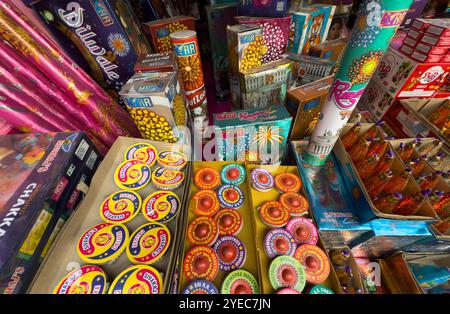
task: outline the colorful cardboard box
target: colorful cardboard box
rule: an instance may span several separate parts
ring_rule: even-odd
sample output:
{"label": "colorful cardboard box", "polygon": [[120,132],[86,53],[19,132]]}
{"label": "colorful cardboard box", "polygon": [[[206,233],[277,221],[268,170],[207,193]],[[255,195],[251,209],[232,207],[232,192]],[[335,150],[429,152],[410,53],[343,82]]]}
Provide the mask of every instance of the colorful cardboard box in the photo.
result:
{"label": "colorful cardboard box", "polygon": [[98,82],[105,88],[115,95],[133,74],[133,68],[129,65],[135,63],[138,56],[149,52],[149,47],[147,42],[131,12],[131,9],[125,1],[111,1],[107,0],[97,1],[82,0],[75,2],[70,2],[63,0],[46,0],[33,2],[33,8],[44,21],[47,26],[59,43],[75,62],[90,74]]}
{"label": "colorful cardboard box", "polygon": [[337,62],[332,60],[303,55],[288,53],[288,59],[294,62],[293,79],[292,83],[292,87],[298,87],[321,79],[334,74],[337,69]]}
{"label": "colorful cardboard box", "polygon": [[290,0],[275,0],[271,1],[257,0],[238,0],[238,9],[239,15],[248,16],[257,16],[278,17],[282,17],[286,16],[288,10],[290,5]]}
{"label": "colorful cardboard box", "polygon": [[216,95],[219,100],[226,99],[230,92],[228,73],[228,56],[227,33],[227,26],[235,23],[234,18],[237,14],[237,8],[236,4],[228,4],[226,5],[221,5],[207,6],[206,8],[208,23],[209,35],[212,58],[214,79],[215,83],[215,89]]}
{"label": "colorful cardboard box", "polygon": [[240,90],[241,105],[243,109],[264,108],[273,105],[283,105],[285,102],[286,93],[291,85],[293,66],[293,62],[285,59],[268,63],[248,71],[241,71],[240,76]]}
{"label": "colorful cardboard box", "polygon": [[143,137],[148,139],[173,143],[178,141],[180,134],[177,126],[186,126],[187,116],[187,112],[176,72],[142,72],[134,75],[121,90],[120,94],[122,98],[129,110],[130,115],[135,122]]}
{"label": "colorful cardboard box", "polygon": [[194,18],[186,16],[177,16],[174,17],[157,20],[151,22],[143,23],[142,26],[143,30],[152,46],[155,52],[160,53],[166,53],[172,51],[172,45],[170,40],[169,35],[174,32],[184,30],[195,30]]}
{"label": "colorful cardboard box", "polygon": [[315,57],[332,60],[339,62],[345,49],[347,45],[348,39],[346,38],[342,38],[334,40],[315,45],[312,45],[309,51],[309,55]]}
{"label": "colorful cardboard box", "polygon": [[252,162],[266,164],[274,164],[279,163],[283,160],[287,147],[286,143],[291,125],[292,118],[284,106],[273,106],[263,109],[253,109],[241,110],[216,114],[213,115],[216,143],[216,153],[218,161],[230,161],[235,160]]}
{"label": "colorful cardboard box", "polygon": [[423,222],[386,219],[377,219],[370,222],[371,231],[352,241],[349,246],[350,246],[355,257],[381,258],[398,251],[402,248],[408,245],[427,238],[431,236],[431,234],[427,227],[427,223]]}
{"label": "colorful cardboard box", "polygon": [[289,137],[291,141],[296,140],[301,140],[310,135],[316,123],[319,116],[322,104],[324,103],[328,95],[333,79],[332,75],[324,78],[296,88],[289,90],[286,97],[286,108],[294,119],[292,129]]}
{"label": "colorful cardboard box", "polygon": [[324,244],[327,248],[347,245],[355,239],[371,231],[371,225],[362,223],[358,217],[349,192],[346,187],[343,177],[333,153],[328,158],[324,165],[318,168],[310,167],[303,162],[302,156],[308,142],[293,141],[291,145],[295,155],[296,160],[310,206],[310,209],[317,225]]}
{"label": "colorful cardboard box", "polygon": [[362,108],[369,110],[376,119],[379,120],[383,117],[390,107],[394,104],[395,100],[395,94],[391,93],[387,88],[376,80],[372,79],[367,86],[365,91],[358,104]]}
{"label": "colorful cardboard box", "polygon": [[2,153],[0,160],[1,172],[5,172],[0,178],[2,190],[0,201],[0,217],[2,221],[0,229],[0,291],[4,293],[24,293],[36,270],[43,250],[59,218],[64,212],[65,207],[81,170],[86,163],[91,163],[92,150],[98,159],[99,153],[84,133],[77,133],[60,133],[12,135],[0,137],[0,145]]}

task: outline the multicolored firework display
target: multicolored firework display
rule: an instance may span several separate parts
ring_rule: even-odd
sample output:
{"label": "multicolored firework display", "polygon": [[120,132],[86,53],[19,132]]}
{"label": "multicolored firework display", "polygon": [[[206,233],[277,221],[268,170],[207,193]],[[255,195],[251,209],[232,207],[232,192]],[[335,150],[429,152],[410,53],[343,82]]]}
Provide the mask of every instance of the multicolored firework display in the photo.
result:
{"label": "multicolored firework display", "polygon": [[340,68],[335,77],[327,102],[323,105],[318,122],[312,134],[305,158],[306,162],[313,165],[322,165],[330,153],[342,129],[348,120],[353,110],[357,104],[373,74],[384,52],[387,48],[398,27],[402,22],[413,0],[398,1],[380,0],[365,0],[361,6],[349,43],[343,55]]}
{"label": "multicolored firework display", "polygon": [[177,60],[179,69],[179,74],[183,82],[187,100],[194,122],[203,125],[208,125],[206,92],[198,42],[197,39],[197,35],[195,31],[186,30],[172,33],[170,36]]}

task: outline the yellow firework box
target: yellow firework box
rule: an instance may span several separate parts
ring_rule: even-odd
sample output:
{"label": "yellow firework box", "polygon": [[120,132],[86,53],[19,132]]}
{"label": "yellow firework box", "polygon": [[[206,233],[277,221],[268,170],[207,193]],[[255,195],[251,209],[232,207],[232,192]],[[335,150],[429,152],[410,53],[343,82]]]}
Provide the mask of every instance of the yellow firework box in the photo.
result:
{"label": "yellow firework box", "polygon": [[187,117],[186,109],[180,86],[176,72],[142,72],[134,75],[121,90],[120,94],[143,137],[150,140],[174,143],[179,140],[179,132],[177,127],[181,126],[185,126]]}
{"label": "yellow firework box", "polygon": [[195,124],[200,123],[205,126],[208,124],[206,91],[204,81],[198,42],[196,32],[189,30],[173,32],[170,36],[171,40],[177,60],[180,76],[183,82],[189,109],[191,110],[191,114]]}

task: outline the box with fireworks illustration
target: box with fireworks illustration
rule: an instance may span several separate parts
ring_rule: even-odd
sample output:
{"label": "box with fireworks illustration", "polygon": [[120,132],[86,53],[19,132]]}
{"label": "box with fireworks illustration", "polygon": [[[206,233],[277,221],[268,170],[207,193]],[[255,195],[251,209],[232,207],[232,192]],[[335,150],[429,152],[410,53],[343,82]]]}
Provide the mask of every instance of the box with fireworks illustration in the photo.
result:
{"label": "box with fireworks illustration", "polygon": [[183,97],[182,96],[177,74],[176,72],[142,72],[134,75],[120,91],[121,96],[129,110],[131,117],[135,122],[143,137],[152,140],[173,143],[177,142],[180,138],[180,131],[176,127],[186,126],[187,117],[187,113]]}
{"label": "box with fireworks illustration", "polygon": [[249,70],[244,70],[240,72],[240,93],[241,105],[243,109],[264,108],[273,105],[283,105],[285,102],[286,93],[291,85],[292,72],[293,68],[293,62],[287,59],[283,59],[265,64],[256,68]]}
{"label": "box with fireworks illustration", "polygon": [[179,16],[175,17],[162,19],[150,22],[144,23],[142,25],[143,30],[152,46],[155,52],[160,53],[166,53],[172,51],[172,46],[169,35],[174,32],[184,30],[195,30],[194,18],[186,16]]}
{"label": "box with fireworks illustration", "polygon": [[345,48],[346,48],[348,40],[347,38],[341,38],[335,40],[329,41],[315,45],[312,45],[309,51],[309,55],[315,57],[337,61],[339,63]]}
{"label": "box with fireworks illustration", "polygon": [[287,149],[286,143],[291,125],[292,118],[284,106],[272,106],[264,109],[251,109],[215,114],[213,116],[215,131],[217,159],[229,161],[236,160],[267,164],[281,163]]}
{"label": "box with fireworks illustration", "polygon": [[168,53],[148,54],[139,57],[134,67],[134,71],[138,73],[139,72],[177,72],[177,65],[174,53],[170,52]]}
{"label": "box with fireworks illustration", "polygon": [[[231,283],[242,274],[250,279],[247,293],[259,293],[260,282],[257,261],[257,253],[254,240],[254,232],[252,220],[252,208],[245,178],[244,162],[193,162],[193,183],[190,190],[190,199],[185,224],[179,228],[184,231],[180,241],[181,251],[178,268],[180,275],[180,280],[177,289],[179,293],[190,294],[199,293],[206,289],[208,294],[212,292],[226,294],[234,293],[235,285]],[[226,198],[234,193],[237,197],[236,201]],[[200,266],[204,259],[209,266],[205,268]],[[231,173],[233,179],[228,179]]]}
{"label": "box with fireworks illustration", "polygon": [[390,143],[384,136],[382,130],[378,127],[381,122],[376,124],[346,124],[334,148],[334,152],[336,156],[343,173],[347,187],[351,192],[353,202],[358,209],[357,213],[362,222],[368,222],[375,219],[384,218],[388,219],[421,221],[432,224],[437,218],[432,206],[412,175],[415,169],[407,169],[393,150]]}
{"label": "box with fireworks illustration", "polygon": [[387,219],[382,218],[374,220],[369,223],[372,231],[353,240],[349,245],[352,249],[353,254],[357,257],[361,257],[378,258],[388,256],[388,255],[398,251],[408,245],[432,236],[427,226],[427,223],[423,221],[414,221]]}
{"label": "box with fireworks illustration", "polygon": [[[256,253],[260,282],[261,293],[266,294],[277,293],[283,286],[280,273],[284,269],[295,269],[296,259],[302,267],[306,270],[306,278],[296,277],[300,280],[292,288],[304,294],[314,294],[318,284],[329,293],[343,294],[343,292],[322,241],[321,237],[318,233],[317,226],[311,218],[311,207],[306,197],[304,181],[300,180],[297,166],[254,165],[246,164],[246,178],[249,191],[250,205],[252,209],[252,220],[254,232],[254,240],[256,244]],[[318,266],[314,270],[308,267],[308,259],[316,259]],[[294,180],[293,184],[289,187],[282,184],[284,178]],[[281,210],[281,219],[271,215],[271,211]],[[304,237],[296,235],[299,230],[308,235]],[[301,204],[297,206],[290,206],[296,201]],[[268,184],[265,183],[264,177],[268,178]]]}
{"label": "box with fireworks illustration", "polygon": [[257,16],[278,17],[282,17],[286,16],[290,5],[290,0],[275,0],[271,1],[257,0],[238,0],[238,13],[243,16]]}
{"label": "box with fireworks illustration", "polygon": [[293,118],[293,124],[290,135],[290,140],[301,140],[310,135],[318,119],[321,110],[321,106],[327,98],[333,79],[332,75],[324,78],[296,88],[289,90],[286,97],[286,107]]}
{"label": "box with fireworks illustration", "polygon": [[84,133],[59,133],[16,135],[4,136],[0,137],[0,167],[2,191],[0,201],[0,218],[3,222],[0,229],[0,291],[7,293],[23,293],[34,276],[42,252],[58,219],[64,212],[70,196],[73,190],[82,168],[88,163],[92,164],[90,157],[94,151],[95,156],[99,156],[98,152]]}
{"label": "box with fireworks illustration", "polygon": [[428,98],[432,97],[436,92],[444,83],[444,79],[450,71],[450,64],[446,63],[419,63],[390,47],[385,53],[374,74],[373,78],[383,85],[389,92],[397,97],[403,98],[418,97],[424,97]]}
{"label": "box with fireworks illustration", "polygon": [[211,49],[216,96],[220,99],[224,99],[228,97],[230,91],[228,74],[229,70],[227,33],[227,26],[235,23],[234,18],[237,14],[237,8],[236,4],[225,4],[223,5],[217,5],[207,6],[206,9],[208,21],[209,37]]}
{"label": "box with fireworks illustration", "polygon": [[245,16],[236,17],[238,24],[256,24],[262,27],[263,33],[263,45],[265,48],[262,53],[262,64],[274,61],[281,59],[286,52],[289,38],[291,20],[291,16],[279,18],[250,17]]}
{"label": "box with fireworks illustration", "polygon": [[344,178],[333,153],[329,156],[325,164],[319,168],[309,167],[303,160],[303,155],[308,143],[305,141],[293,141],[291,145],[295,156],[300,175],[302,179],[305,192],[310,204],[311,213],[314,218],[325,246],[327,248],[347,245],[356,238],[371,231],[370,225],[366,223],[362,223],[358,217],[349,192],[344,182]]}
{"label": "box with fireworks illustration", "polygon": [[[143,291],[139,288],[139,292],[150,293],[168,293],[173,279],[172,275],[180,247],[180,239],[187,215],[188,185],[191,175],[191,148],[184,145],[138,139],[119,137],[104,158],[92,180],[89,190],[81,204],[66,223],[54,243],[48,251],[28,292],[32,294],[39,293],[76,293],[86,288],[80,278],[81,284],[64,286],[65,280],[72,275],[76,277],[94,266],[96,276],[90,277],[111,285],[100,284],[89,288],[88,293],[126,293],[130,291],[120,291],[120,286],[113,286],[123,278],[127,278],[131,270],[136,270],[136,264],[146,264],[143,271],[147,271],[152,286]],[[156,170],[170,165],[180,170]],[[178,180],[172,180],[164,176],[174,174]],[[88,248],[83,247],[82,242],[93,244]],[[164,189],[155,183],[165,184],[161,181],[166,181]],[[127,176],[128,180],[119,179],[122,175]],[[153,179],[148,175],[149,171],[153,174]]]}
{"label": "box with fireworks illustration", "polygon": [[292,87],[297,87],[306,84],[314,82],[328,76],[334,75],[337,70],[337,62],[333,60],[325,59],[311,56],[288,53],[288,59],[294,62],[294,66],[292,83]]}
{"label": "box with fireworks illustration", "polygon": [[301,54],[308,54],[312,45],[319,44],[326,40],[331,23],[336,7],[332,5],[326,5],[316,4],[303,8],[299,11],[294,13],[292,16],[293,37],[291,34],[291,43],[289,44],[290,52]]}
{"label": "box with fireworks illustration", "polygon": [[75,2],[59,0],[34,1],[33,7],[62,47],[73,59],[114,96],[133,74],[133,69],[129,65],[135,63],[138,56],[149,52],[147,40],[141,32],[128,4],[126,1],[111,1],[107,0],[97,1],[82,0]]}

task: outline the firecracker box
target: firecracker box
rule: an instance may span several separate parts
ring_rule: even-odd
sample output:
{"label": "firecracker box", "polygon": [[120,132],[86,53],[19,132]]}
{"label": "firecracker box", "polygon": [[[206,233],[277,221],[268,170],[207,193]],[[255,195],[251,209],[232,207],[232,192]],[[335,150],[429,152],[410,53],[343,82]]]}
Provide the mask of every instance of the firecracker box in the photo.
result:
{"label": "firecracker box", "polygon": [[324,165],[318,168],[310,167],[304,163],[302,157],[307,146],[307,141],[293,141],[291,145],[293,150],[298,168],[309,203],[311,212],[317,225],[324,244],[327,248],[347,245],[355,239],[371,231],[370,225],[359,220],[349,192],[346,187],[344,180],[333,153],[328,156]]}
{"label": "firecracker box", "polygon": [[416,61],[423,63],[438,63],[441,61],[442,57],[441,55],[435,55],[424,53],[420,51],[416,50],[414,50],[412,54],[411,53],[410,58]]}
{"label": "firecracker box", "polygon": [[176,72],[178,68],[173,51],[168,53],[148,54],[139,57],[134,67],[134,71],[137,73],[142,72]]}
{"label": "firecracker box", "polygon": [[[348,189],[351,193],[353,203],[358,210],[357,214],[363,223],[379,219],[389,219],[401,221],[405,221],[409,220],[418,222],[422,222],[431,224],[437,220],[437,217],[430,202],[426,198],[418,205],[418,209],[415,215],[408,216],[386,213],[382,212],[379,208],[375,207],[355,166],[344,146],[341,139],[351,128],[353,124],[347,124],[343,129],[337,142],[334,147],[334,152],[343,174],[345,183]],[[410,176],[406,187],[402,193],[405,195],[412,195],[416,193],[420,193],[420,188],[414,178]],[[394,174],[403,172],[406,168],[397,156],[395,155],[392,170]],[[362,134],[368,130],[374,124],[361,124],[361,131]]]}
{"label": "firecracker box", "polygon": [[287,50],[291,21],[291,16],[279,18],[251,17],[240,16],[235,18],[239,24],[256,24],[262,27],[263,33],[263,44],[265,48],[262,54],[262,64],[282,59]]}
{"label": "firecracker box", "polygon": [[358,104],[358,106],[362,107],[366,109],[371,112],[375,119],[380,120],[395,101],[395,94],[391,93],[388,89],[376,80],[372,79],[367,86]]}
{"label": "firecracker box", "polygon": [[407,27],[411,26],[412,22],[416,19],[421,17],[424,10],[426,6],[429,1],[427,0],[414,0],[411,5],[405,17],[401,26],[402,27]]}
{"label": "firecracker box", "polygon": [[450,252],[450,235],[443,235],[437,230],[433,226],[427,226],[432,234],[430,236],[421,240],[406,246],[401,249],[403,251],[413,253],[429,253],[433,254]]}
{"label": "firecracker box", "polygon": [[433,36],[428,34],[424,34],[420,41],[423,43],[429,44],[435,47],[446,47],[450,46],[450,38],[441,38]]}
{"label": "firecracker box", "polygon": [[261,26],[254,24],[246,24],[242,25],[238,25],[228,26],[227,30],[228,46],[228,51],[229,69],[230,73],[234,78],[238,79],[238,73],[242,70],[249,70],[263,64],[262,56],[267,49],[263,41],[263,30]]}
{"label": "firecracker box", "polygon": [[276,164],[281,162],[287,150],[287,140],[291,126],[292,118],[284,106],[273,106],[262,109],[251,109],[215,114],[213,116],[215,130],[216,148],[217,159],[220,161],[230,161],[235,160],[252,162],[264,164]]}
{"label": "firecracker box", "polygon": [[120,94],[128,109],[132,118],[140,131],[143,137],[152,140],[174,143],[179,140],[180,133],[177,127],[186,125],[187,117],[187,112],[176,72],[142,72],[134,75],[121,90]]}
{"label": "firecracker box", "polygon": [[132,10],[126,1],[110,0],[96,1],[82,0],[74,2],[70,2],[63,0],[44,0],[33,2],[33,8],[37,12],[60,45],[70,56],[73,60],[105,88],[115,95],[133,74],[133,69],[131,65],[135,63],[139,55],[147,54],[149,50],[148,43],[133,15]]}
{"label": "firecracker box", "polygon": [[58,220],[65,213],[64,209],[74,188],[82,168],[87,164],[92,164],[92,151],[99,159],[99,153],[84,133],[60,133],[13,135],[0,137],[0,146],[2,153],[0,159],[1,171],[6,173],[0,177],[2,190],[0,204],[0,217],[2,221],[0,229],[0,292],[5,293],[24,293],[35,273],[43,250]]}
{"label": "firecracker box", "polygon": [[289,51],[298,54],[308,54],[311,46],[317,44],[323,43],[327,38],[332,19],[336,8],[336,6],[330,5],[315,4],[307,7],[302,8],[298,11],[293,13],[292,17],[291,36],[290,35]]}
{"label": "firecracker box", "polygon": [[398,252],[378,261],[381,267],[381,273],[391,294],[447,294],[449,289],[450,264],[450,260],[448,252],[438,254],[416,253]]}
{"label": "firecracker box", "polygon": [[314,82],[323,78],[334,75],[337,70],[338,65],[336,61],[304,55],[289,53],[288,55],[288,59],[294,62],[293,76],[292,81],[292,88],[301,86],[309,83]]}
{"label": "firecracker box", "polygon": [[435,47],[431,45],[423,43],[418,43],[414,49],[422,53],[432,55],[438,55],[442,56],[446,54],[449,51],[450,47]]}
{"label": "firecracker box", "polygon": [[407,32],[407,37],[411,38],[419,42],[423,35],[423,32],[417,30],[413,28],[410,28]]}
{"label": "firecracker box", "polygon": [[428,34],[439,37],[450,37],[450,23],[448,19],[419,19],[414,22],[418,23],[422,23],[422,29],[425,28],[425,33]]}
{"label": "firecracker box", "polygon": [[213,70],[215,85],[215,90],[218,100],[223,100],[227,98],[230,92],[228,73],[229,72],[228,63],[227,26],[234,24],[234,18],[237,14],[237,8],[236,4],[226,4],[222,5],[217,5],[207,6],[206,8],[208,23],[209,35],[209,39],[211,50]]}
{"label": "firecracker box", "polygon": [[288,10],[290,5],[290,0],[275,0],[271,1],[257,0],[238,0],[238,11],[239,15],[246,16],[257,16],[278,17],[282,17],[286,16]]}
{"label": "firecracker box", "polygon": [[403,45],[406,45],[412,48],[415,48],[416,44],[417,46],[418,40],[413,38],[412,38],[408,36],[403,40]]}
{"label": "firecracker box", "polygon": [[155,52],[160,53],[166,53],[172,51],[172,46],[169,35],[174,32],[178,31],[187,30],[195,30],[195,25],[193,17],[183,16],[177,16],[175,17],[167,18],[153,21],[142,24],[142,28],[153,48]]}
{"label": "firecracker box", "polygon": [[349,245],[352,249],[353,254],[358,257],[381,258],[398,251],[402,248],[408,245],[427,238],[431,236],[431,234],[427,227],[427,222],[387,219],[377,219],[370,222],[371,231],[353,240]]}
{"label": "firecracker box", "polygon": [[339,62],[345,49],[347,45],[348,39],[346,38],[342,38],[334,40],[315,45],[312,45],[309,51],[309,55],[315,57],[337,61]]}
{"label": "firecracker box", "polygon": [[241,71],[240,76],[240,93],[241,105],[243,109],[262,108],[274,105],[284,105],[287,91],[291,85],[293,66],[293,62],[286,59],[283,59],[265,64],[259,67],[246,71]]}
{"label": "firecracker box", "polygon": [[296,88],[289,90],[286,97],[286,108],[293,118],[293,124],[290,135],[290,140],[301,140],[310,135],[314,128],[318,120],[322,106],[327,97],[333,80],[332,75],[324,78]]}
{"label": "firecracker box", "polygon": [[407,56],[409,56],[414,52],[414,48],[411,47],[407,45],[401,45],[400,48],[401,53]]}
{"label": "firecracker box", "polygon": [[374,74],[373,78],[383,85],[391,93],[396,95],[394,96],[400,98],[415,97],[432,97],[436,92],[444,83],[446,77],[450,70],[450,64],[436,63],[420,63],[406,56],[390,47],[383,57],[377,69]]}

